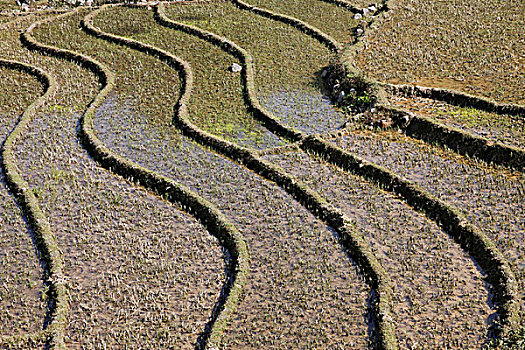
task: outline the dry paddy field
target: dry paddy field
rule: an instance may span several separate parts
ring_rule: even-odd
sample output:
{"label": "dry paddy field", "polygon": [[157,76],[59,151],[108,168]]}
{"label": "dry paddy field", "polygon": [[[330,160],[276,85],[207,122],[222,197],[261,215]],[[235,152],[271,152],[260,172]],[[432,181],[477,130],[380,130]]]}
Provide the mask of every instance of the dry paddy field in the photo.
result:
{"label": "dry paddy field", "polygon": [[416,0],[302,0],[186,1],[120,4],[38,1],[22,7],[14,1],[0,0],[0,303],[0,349],[525,349],[525,78],[525,4],[521,1],[485,0],[426,1]]}

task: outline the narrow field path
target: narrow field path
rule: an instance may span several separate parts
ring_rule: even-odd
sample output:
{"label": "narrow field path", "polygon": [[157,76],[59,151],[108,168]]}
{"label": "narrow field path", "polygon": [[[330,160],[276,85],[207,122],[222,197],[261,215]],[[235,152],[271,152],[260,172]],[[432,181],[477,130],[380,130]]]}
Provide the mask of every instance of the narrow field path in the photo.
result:
{"label": "narrow field path", "polygon": [[[277,21],[262,17],[238,8],[230,2],[207,4],[197,4],[193,6],[166,6],[166,14],[170,19],[210,31],[231,40],[246,50],[253,56],[255,67],[255,92],[263,107],[275,114],[277,119],[286,126],[307,133],[319,133],[334,130],[345,122],[344,116],[330,108],[330,101],[319,92],[319,77],[322,68],[328,65],[333,54],[323,45],[315,39],[303,34],[294,27]],[[204,18],[196,21],[195,18]]]}
{"label": "narrow field path", "polygon": [[473,160],[405,136],[395,131],[373,132],[366,130],[355,130],[346,132],[340,136],[333,137],[330,141],[346,150],[357,153],[370,161],[375,162],[415,182],[428,191],[459,209],[469,221],[475,224],[489,237],[512,264],[520,287],[522,311],[524,307],[524,270],[525,266],[523,242],[525,223],[525,178],[523,174],[488,165],[483,162]]}
{"label": "narrow field path", "polygon": [[[44,274],[34,242],[33,233],[26,221],[23,210],[17,205],[16,198],[8,189],[4,171],[0,169],[0,271],[2,284],[0,294],[0,324],[2,324],[0,347],[5,338],[15,336],[26,336],[41,332],[44,327],[47,311],[46,301],[48,297],[46,293],[43,278]],[[42,85],[34,76],[3,65],[5,61],[0,58],[0,143],[2,147],[16,125],[21,115],[27,107],[43,94]]]}
{"label": "narrow field path", "polygon": [[404,109],[408,111],[422,115],[442,124],[460,129],[488,139],[493,142],[500,142],[506,145],[525,149],[525,115],[516,115],[500,114],[488,112],[475,108],[459,107],[443,102],[427,98],[417,97],[409,97],[401,95],[393,95],[388,97],[390,104],[394,107]]}
{"label": "narrow field path", "polygon": [[355,176],[346,173],[337,167],[315,159],[300,150],[265,156],[308,184],[355,221],[359,232],[363,234],[380,262],[392,279],[394,285],[393,310],[394,319],[401,348],[412,348],[416,346],[431,348],[446,346],[450,348],[479,348],[487,341],[487,325],[493,321],[495,311],[487,299],[489,292],[483,273],[471,258],[444,232],[433,222],[406,205],[402,200]]}
{"label": "narrow field path", "polygon": [[261,8],[270,10],[277,13],[294,17],[318,28],[339,42],[345,44],[353,42],[356,28],[358,24],[358,20],[354,19],[354,13],[346,7],[340,6],[346,3],[349,7],[355,5],[360,5],[366,8],[370,3],[362,1],[341,1],[339,6],[335,2],[322,0],[310,0],[306,2],[297,0],[278,1],[274,0],[249,0],[244,3]]}
{"label": "narrow field path", "polygon": [[[270,52],[264,45],[264,40],[270,36],[269,25],[255,25],[253,24],[269,20],[254,17],[249,12],[232,9],[230,4],[226,3],[221,6],[209,6],[205,11],[206,5],[179,8],[175,7],[169,8],[168,13],[176,20],[180,20],[184,21],[184,18],[193,18],[199,13],[204,12],[211,13],[210,17],[215,16],[215,21],[209,18],[206,22],[191,20],[187,22],[193,25],[202,26],[203,29],[210,30],[224,36],[247,49],[254,56],[256,67],[256,73],[261,71],[258,65],[259,61],[265,62],[265,57],[279,55],[279,49],[274,49]],[[467,345],[471,345],[471,341],[479,346],[486,341],[487,323],[491,324],[493,320],[489,315],[492,312],[484,300],[489,293],[485,286],[481,281],[482,275],[479,271],[477,271],[474,264],[462,250],[458,244],[453,242],[450,238],[443,234],[443,238],[447,243],[447,247],[451,247],[452,251],[462,257],[461,261],[470,267],[456,265],[455,270],[459,276],[468,271],[466,275],[470,274],[470,279],[467,287],[463,291],[458,291],[458,295],[462,295],[468,294],[467,290],[472,287],[478,292],[477,296],[473,298],[472,307],[471,311],[479,317],[476,331],[470,332],[471,338],[463,338],[461,334],[455,332],[455,336],[450,337],[455,339],[450,342],[451,346],[460,347]],[[283,114],[290,119],[287,120],[296,120],[303,110],[298,107],[306,104],[304,100],[294,106],[281,100],[275,101],[271,109],[264,101],[262,97],[263,105],[282,119]],[[271,67],[265,66],[265,74],[256,75],[256,84],[259,94],[264,94],[264,89],[273,86],[270,79],[279,79],[282,75],[278,65],[275,71],[277,72],[272,71]],[[420,330],[414,331],[413,325],[419,323],[418,320],[412,322],[412,326],[400,326],[409,333],[414,332],[409,336],[401,337],[401,346],[411,346],[416,342],[421,342],[425,340],[432,342],[431,338],[425,338],[427,334],[421,335],[421,339],[416,340],[413,338]],[[318,113],[327,119],[327,111],[320,108],[315,104],[310,110],[315,112],[307,115],[306,120],[310,120],[311,125],[318,125],[317,120],[311,117],[311,114]],[[434,223],[430,222],[422,216],[414,213],[410,208],[400,205],[404,210],[408,210],[411,215],[415,215],[432,227],[436,230],[440,231]],[[434,273],[442,277],[437,279],[444,280],[448,278],[449,274],[447,271],[435,270]],[[426,328],[431,334],[437,335],[439,332],[434,333],[432,332],[436,325],[430,325],[430,321]],[[443,311],[438,302],[434,307],[429,306],[430,309]],[[465,316],[458,314],[454,314],[449,316],[458,320]],[[345,204],[333,200],[332,204],[338,207]],[[301,79],[288,79],[294,83],[300,85]],[[452,334],[454,326],[453,326],[442,334]],[[303,65],[303,74],[307,76],[308,68]],[[315,165],[309,168],[314,175],[316,172]],[[434,345],[439,344],[444,339],[436,339]],[[454,305],[453,297],[449,299],[449,305]],[[288,167],[284,169],[289,171],[295,169],[294,167]],[[332,111],[328,118],[338,114]],[[355,215],[348,215],[348,211],[344,212],[350,217],[354,219]],[[300,32],[296,31],[296,35],[303,36]],[[310,77],[314,71],[310,68]],[[426,288],[419,286],[420,290],[424,290]],[[324,198],[332,198],[331,194]],[[441,325],[445,328],[449,327],[446,325]],[[303,86],[308,84],[303,81]],[[303,129],[299,128],[300,131],[307,131]],[[419,281],[424,285],[425,281]],[[436,318],[434,322],[440,322]],[[426,238],[430,240],[431,235]],[[279,111],[277,114],[273,111]],[[421,305],[426,302],[420,302]],[[243,22],[239,21],[243,18]]]}
{"label": "narrow field path", "polygon": [[[31,60],[50,69],[56,76],[61,88],[54,98],[37,116],[26,137],[17,145],[16,154],[25,177],[33,190],[37,194],[64,256],[65,271],[70,289],[70,313],[66,327],[65,343],[68,348],[80,348],[86,346],[124,347],[128,346],[193,348],[211,314],[224,282],[224,255],[217,241],[194,219],[160,198],[99,168],[79,145],[76,133],[79,116],[97,90],[97,82],[90,73],[74,64],[32,53],[21,47],[18,41],[18,33],[14,32],[9,45],[9,54]],[[57,25],[68,29],[63,31],[48,25],[44,33],[53,36],[76,32],[77,21],[70,30],[64,17]]]}
{"label": "narrow field path", "polygon": [[[184,141],[174,149],[169,137],[169,130],[162,131],[162,137],[157,136],[160,131],[146,125],[129,132],[142,134],[140,152],[134,151],[124,138],[114,138],[116,114],[123,119],[126,125],[133,125],[143,119],[138,113],[129,114],[122,111],[113,111],[112,115],[105,112],[99,116],[108,127],[98,130],[100,138],[125,154],[128,158],[168,176],[179,179],[185,184],[213,202],[232,220],[246,238],[251,259],[250,277],[246,287],[246,296],[239,306],[238,313],[226,331],[223,343],[224,347],[258,348],[262,346],[273,348],[311,346],[330,346],[336,343],[344,343],[348,346],[365,347],[369,339],[366,316],[367,310],[368,287],[357,274],[356,268],[340,247],[333,232],[313,216],[282,189],[234,163],[203,149],[188,141]],[[181,34],[173,30],[154,25],[151,31],[134,38],[176,52],[181,57],[196,53],[183,51],[172,38]],[[117,8],[101,13],[93,22],[103,30],[117,34],[105,16],[114,20],[118,18],[140,18],[140,25],[155,23],[152,17],[148,19],[139,16],[152,16],[144,9]],[[171,140],[178,133],[171,131]],[[195,77],[196,90],[200,83]]]}

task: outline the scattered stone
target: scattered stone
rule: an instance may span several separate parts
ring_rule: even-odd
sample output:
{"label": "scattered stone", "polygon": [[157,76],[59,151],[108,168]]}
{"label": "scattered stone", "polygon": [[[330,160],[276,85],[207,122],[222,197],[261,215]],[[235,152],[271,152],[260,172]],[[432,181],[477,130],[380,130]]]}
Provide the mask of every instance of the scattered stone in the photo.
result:
{"label": "scattered stone", "polygon": [[22,3],[21,8],[22,6],[22,10],[27,12],[28,10],[29,12],[29,5],[26,3]]}
{"label": "scattered stone", "polygon": [[238,65],[240,64],[234,63],[229,67],[229,70],[232,72],[240,72],[242,70],[242,66]]}
{"label": "scattered stone", "polygon": [[354,15],[354,19],[358,20],[362,19],[363,15],[362,17],[362,14],[358,13]]}
{"label": "scattered stone", "polygon": [[368,8],[364,8],[362,11],[364,16],[367,17],[369,16],[369,12],[370,12]]}
{"label": "scattered stone", "polygon": [[364,31],[363,29],[359,28],[357,28],[356,33],[359,37],[360,36],[363,35]]}
{"label": "scattered stone", "polygon": [[368,8],[369,11],[373,13],[377,11],[377,9],[375,5],[370,5]]}
{"label": "scattered stone", "polygon": [[404,128],[408,126],[410,122],[414,117],[414,113],[410,112],[401,117],[397,122],[398,126],[402,128]]}
{"label": "scattered stone", "polygon": [[345,92],[344,91],[340,91],[337,98],[337,103],[339,104],[343,101],[345,96]]}
{"label": "scattered stone", "polygon": [[384,119],[382,119],[379,124],[379,127],[382,129],[386,129],[392,126],[392,122],[388,120]]}

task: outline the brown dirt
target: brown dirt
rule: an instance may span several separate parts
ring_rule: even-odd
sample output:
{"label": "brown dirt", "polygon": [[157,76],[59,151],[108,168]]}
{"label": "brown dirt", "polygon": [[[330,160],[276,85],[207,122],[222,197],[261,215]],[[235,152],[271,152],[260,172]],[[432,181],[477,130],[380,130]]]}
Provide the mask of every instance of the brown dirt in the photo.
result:
{"label": "brown dirt", "polygon": [[267,157],[310,185],[332,204],[356,222],[356,228],[370,244],[374,253],[394,283],[393,311],[399,343],[402,348],[433,348],[444,346],[455,349],[478,348],[487,340],[487,324],[493,317],[494,311],[487,302],[489,293],[481,271],[467,254],[433,222],[404,204],[401,200],[358,178],[342,171],[336,167],[314,159],[303,152],[298,151]]}

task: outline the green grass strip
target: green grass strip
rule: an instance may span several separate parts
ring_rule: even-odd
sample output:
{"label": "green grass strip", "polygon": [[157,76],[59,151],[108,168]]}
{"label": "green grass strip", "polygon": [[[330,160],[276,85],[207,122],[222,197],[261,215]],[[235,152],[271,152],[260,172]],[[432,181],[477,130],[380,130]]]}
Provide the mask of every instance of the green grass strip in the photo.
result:
{"label": "green grass strip", "polygon": [[31,104],[24,112],[17,125],[7,138],[1,150],[2,158],[2,166],[8,186],[22,208],[34,233],[37,248],[42,260],[46,265],[45,276],[45,281],[49,286],[49,295],[51,302],[50,316],[52,320],[46,330],[48,346],[53,349],[65,349],[64,340],[64,331],[69,308],[67,298],[66,280],[64,276],[62,256],[53,235],[49,224],[40,207],[35,195],[19,172],[14,155],[14,149],[33,119],[38,109],[55,93],[57,85],[55,79],[44,71],[36,67],[20,62],[0,60],[1,66],[22,71],[34,76],[43,84],[45,93]]}
{"label": "green grass strip", "polygon": [[275,118],[269,118],[270,114],[265,108],[261,106],[255,92],[255,79],[253,57],[244,49],[235,43],[225,38],[193,26],[173,21],[167,17],[163,2],[155,8],[155,18],[157,22],[166,27],[178,30],[205,40],[221,48],[241,61],[243,68],[241,75],[243,83],[243,93],[246,104],[250,107],[249,110],[255,118],[261,122],[263,126],[274,133],[291,141],[296,142],[302,139],[302,134],[298,131],[287,127]]}
{"label": "green grass strip", "polygon": [[[30,33],[40,22],[31,26],[23,35],[23,42],[29,47],[47,55],[71,60],[92,71],[98,78],[102,86],[100,91],[91,102],[81,119],[81,127],[79,131],[79,136],[84,146],[93,158],[106,169],[127,179],[136,182],[172,203],[179,205],[203,224],[209,232],[216,236],[224,247],[229,251],[231,258],[231,265],[228,270],[231,275],[223,289],[224,297],[206,328],[207,336],[207,346],[220,338],[220,335],[235,311],[237,305],[242,295],[243,287],[249,273],[249,257],[246,245],[242,236],[238,231],[212,204],[185,187],[170,179],[142,167],[119,156],[107,148],[96,136],[93,129],[93,119],[97,110],[115,87],[115,74],[103,64],[85,55],[40,43]],[[182,91],[178,104],[182,107],[187,99],[191,90],[191,76],[185,76],[187,72],[181,69],[186,84],[181,87]],[[86,28],[95,14],[108,7],[106,6],[89,14],[84,19],[83,24]],[[179,60],[172,61],[178,68],[187,67],[186,63]],[[56,20],[77,13],[75,11],[55,18]]]}
{"label": "green grass strip", "polygon": [[[468,224],[465,218],[454,208],[436,198],[412,182],[403,179],[397,175],[375,164],[366,162],[356,155],[347,152],[316,137],[308,137],[300,132],[300,147],[306,152],[319,154],[328,161],[342,169],[378,183],[386,189],[399,195],[410,205],[421,211],[440,226],[444,228],[447,233],[458,241],[466,252],[475,258],[489,276],[488,278],[495,287],[499,304],[498,310],[501,317],[501,326],[499,330],[503,336],[517,328],[518,310],[516,280],[508,262],[487,236],[474,226]],[[259,172],[256,168],[261,168],[261,174],[285,187],[290,185],[284,181],[278,182],[279,175],[264,169],[272,166],[261,160],[249,158],[254,157],[251,153],[246,155],[238,154],[239,159],[242,163],[245,156],[244,164],[251,168],[247,163],[252,162],[252,170]],[[183,128],[187,129],[187,133],[199,138],[198,142],[211,145],[219,143],[214,136],[195,132],[195,126],[191,126],[179,119],[179,123]],[[383,324],[380,332],[384,332],[381,336],[382,347],[386,348],[397,345],[393,345],[395,337],[392,324]],[[379,11],[371,27],[376,30],[383,19],[390,0],[385,0]],[[229,152],[230,147],[225,144],[220,148],[216,148],[221,152]],[[162,3],[158,6],[159,17],[164,15],[164,7]],[[264,118],[275,119],[272,115],[268,114]],[[363,41],[358,39],[358,44],[353,46],[363,45]],[[252,11],[252,7],[245,8],[257,14],[259,11]],[[304,189],[294,189],[300,193]],[[308,198],[306,194],[301,194],[304,198]],[[276,20],[282,20],[277,15]],[[223,42],[228,41],[223,37]],[[278,169],[272,169],[278,173]]]}
{"label": "green grass strip", "polygon": [[[264,160],[251,150],[239,146],[210,134],[198,128],[190,121],[184,104],[179,104],[174,113],[174,123],[184,134],[197,142],[214,150],[236,161],[265,178],[276,183],[281,187],[319,219],[325,222],[337,232],[341,242],[348,251],[353,260],[361,267],[372,288],[376,290],[378,296],[373,310],[378,324],[378,349],[397,349],[397,345],[391,313],[392,293],[392,285],[388,276],[373,254],[370,247],[363,238],[351,225],[351,220],[338,211],[304,183],[289,175],[283,170]],[[238,47],[233,43],[224,38],[214,35],[211,40],[227,50]],[[171,21],[165,17],[164,7],[162,3],[157,7],[157,16],[164,22]],[[178,60],[175,56],[171,55],[164,57],[166,53],[160,49],[156,49],[155,57],[163,56],[163,60]],[[173,28],[184,27],[184,31],[189,30],[185,25],[174,23]],[[135,42],[130,47],[136,48],[138,44],[150,48],[152,46]],[[125,45],[130,39],[120,41]],[[243,51],[234,51],[238,54],[247,52],[241,49]],[[248,62],[247,57],[243,57],[242,62]],[[201,35],[201,29],[194,29]],[[191,74],[185,73],[186,80]]]}

